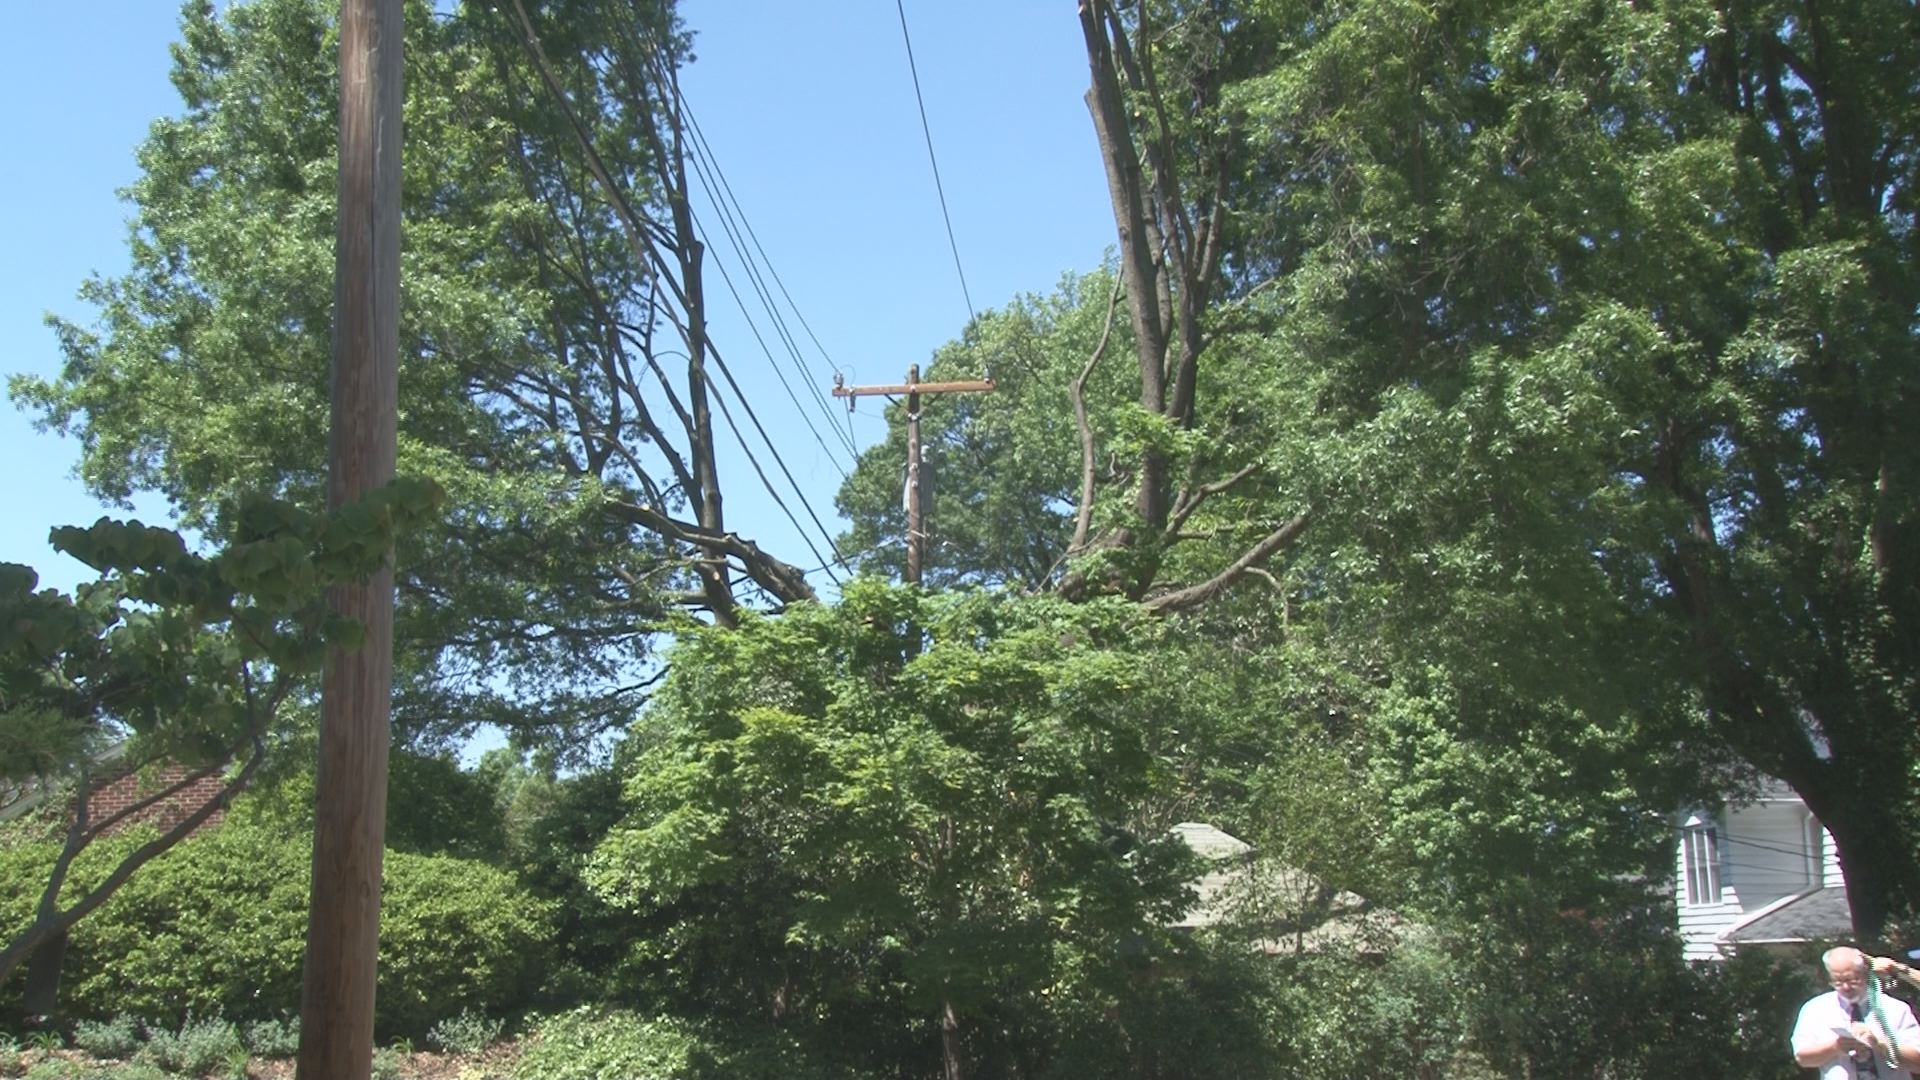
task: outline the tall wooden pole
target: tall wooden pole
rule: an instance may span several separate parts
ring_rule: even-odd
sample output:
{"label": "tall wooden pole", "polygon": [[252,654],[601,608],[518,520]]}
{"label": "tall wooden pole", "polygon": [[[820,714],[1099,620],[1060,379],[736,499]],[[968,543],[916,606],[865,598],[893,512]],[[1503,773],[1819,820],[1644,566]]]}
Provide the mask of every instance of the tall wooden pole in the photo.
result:
{"label": "tall wooden pole", "polygon": [[876,395],[905,395],[908,421],[907,478],[904,505],[906,520],[906,581],[913,584],[921,583],[925,561],[927,533],[924,512],[919,421],[921,394],[969,392],[990,392],[996,388],[992,379],[957,381],[920,382],[918,364],[910,366],[905,384],[846,387],[837,375],[833,395],[850,399]]}
{"label": "tall wooden pole", "polygon": [[[393,577],[390,564],[365,584],[337,587],[328,594],[330,608],[361,623],[367,634],[360,650],[331,652],[323,679],[313,865],[297,1074],[303,1080],[366,1080],[370,1075],[383,855],[392,673]],[[402,83],[402,0],[342,0],[340,27],[340,139],[328,503],[335,508],[391,481],[395,473],[399,287]]]}
{"label": "tall wooden pole", "polygon": [[[921,475],[920,420],[920,396],[917,390],[910,389],[905,400],[908,420],[905,505],[906,533],[906,582],[917,585],[921,582],[926,534],[923,519]],[[919,365],[911,365],[907,377],[908,387],[915,387],[919,382]]]}

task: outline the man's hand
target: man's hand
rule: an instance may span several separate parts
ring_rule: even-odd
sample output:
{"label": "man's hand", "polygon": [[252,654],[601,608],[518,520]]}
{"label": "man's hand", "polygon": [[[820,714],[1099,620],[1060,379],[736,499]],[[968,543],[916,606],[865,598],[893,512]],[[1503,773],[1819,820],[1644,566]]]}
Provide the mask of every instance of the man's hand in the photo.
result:
{"label": "man's hand", "polygon": [[1834,1033],[1836,1050],[1841,1053],[1849,1053],[1855,1051],[1872,1051],[1875,1047],[1877,1037],[1866,1022],[1856,1022],[1846,1026],[1836,1026],[1832,1029]]}

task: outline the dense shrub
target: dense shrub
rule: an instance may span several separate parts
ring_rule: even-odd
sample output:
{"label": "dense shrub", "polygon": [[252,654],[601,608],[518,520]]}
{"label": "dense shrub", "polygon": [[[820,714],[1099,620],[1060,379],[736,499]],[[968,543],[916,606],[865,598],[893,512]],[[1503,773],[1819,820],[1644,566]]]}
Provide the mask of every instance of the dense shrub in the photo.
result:
{"label": "dense shrub", "polygon": [[109,903],[80,923],[72,934],[60,997],[63,1011],[74,1017],[103,1017],[125,1012],[162,1026],[179,1024],[187,1014],[245,1019],[264,1018],[298,1010],[311,852],[301,837],[243,828],[220,828],[190,840],[137,872]]}
{"label": "dense shrub", "polygon": [[87,1075],[87,1080],[178,1080],[174,1075],[150,1063],[138,1062],[122,1062],[106,1066]]}
{"label": "dense shrub", "polygon": [[[111,901],[74,928],[61,990],[61,1009],[70,1018],[98,1020],[125,1013],[159,1024],[178,1024],[186,1015],[221,1016],[240,1022],[266,1021],[298,1012],[310,874],[310,842],[306,835],[231,823],[179,846],[136,873]],[[377,1024],[383,1036],[423,1037],[431,1023],[467,1010],[501,1016],[521,1006],[550,935],[551,905],[533,898],[501,870],[461,859],[389,853],[386,858]],[[50,851],[0,850],[0,917],[16,928],[29,916]]]}
{"label": "dense shrub", "polygon": [[253,1054],[269,1058],[288,1058],[297,1054],[300,1032],[300,1025],[298,1016],[248,1022],[244,1028],[246,1045]]}
{"label": "dense shrub", "polygon": [[370,1075],[373,1080],[400,1080],[407,1055],[397,1048],[389,1047],[375,1048],[372,1057]]}
{"label": "dense shrub", "polygon": [[546,1019],[526,1043],[514,1070],[515,1080],[603,1080],[616,1077],[626,1080],[861,1080],[856,1074],[811,1060],[794,1040],[762,1030],[749,1034],[714,1030],[676,1018],[644,1018],[632,1012],[585,1007]]}
{"label": "dense shrub", "polygon": [[80,1065],[63,1058],[46,1058],[35,1063],[26,1070],[23,1080],[79,1080],[84,1075],[84,1071]]}
{"label": "dense shrub", "polygon": [[[0,845],[0,941],[7,940],[31,926],[42,891],[45,887],[60,846],[52,840],[20,842],[10,824],[0,834],[15,838]],[[69,870],[62,895],[63,902],[69,903],[105,878],[124,855],[153,835],[147,830],[137,828],[100,839],[82,850]],[[27,964],[21,964],[4,984],[0,984],[0,1022],[14,1023],[20,1019]],[[72,971],[72,955],[69,951],[67,971]],[[89,1017],[103,1020],[110,1012]]]}
{"label": "dense shrub", "polygon": [[634,1080],[676,1080],[690,1076],[691,1060],[697,1041],[687,1025],[668,1020],[649,1020],[626,1011],[610,1011],[585,1007],[551,1018],[539,1026],[524,1048],[513,1072],[516,1080],[600,1080],[604,1077],[628,1077]]}
{"label": "dense shrub", "polygon": [[391,853],[387,854],[385,896],[382,919],[378,1025],[383,1035],[422,1036],[434,1022],[466,1011],[500,1016],[517,1010],[538,981],[540,958],[551,935],[552,905],[532,898],[505,871],[461,859]]}
{"label": "dense shrub", "polygon": [[106,1059],[123,1059],[132,1057],[141,1045],[140,1024],[128,1014],[122,1012],[109,1021],[81,1021],[74,1026],[74,1042],[77,1047],[95,1058]]}
{"label": "dense shrub", "polygon": [[504,1022],[469,1011],[462,1011],[458,1016],[444,1019],[433,1025],[428,1034],[429,1042],[448,1053],[467,1055],[477,1054],[498,1041],[504,1029]]}
{"label": "dense shrub", "polygon": [[539,778],[521,784],[516,793],[516,867],[520,878],[536,895],[556,902],[556,930],[550,966],[535,1005],[543,1011],[559,1012],[579,1005],[647,999],[636,991],[633,958],[637,946],[658,937],[658,929],[629,912],[616,909],[583,883],[581,873],[597,843],[621,816],[621,773],[609,767],[560,779]]}
{"label": "dense shrub", "polygon": [[189,1016],[175,1032],[162,1027],[152,1028],[139,1054],[140,1059],[168,1072],[199,1077],[237,1055],[245,1052],[239,1033],[232,1023],[213,1017],[198,1019]]}

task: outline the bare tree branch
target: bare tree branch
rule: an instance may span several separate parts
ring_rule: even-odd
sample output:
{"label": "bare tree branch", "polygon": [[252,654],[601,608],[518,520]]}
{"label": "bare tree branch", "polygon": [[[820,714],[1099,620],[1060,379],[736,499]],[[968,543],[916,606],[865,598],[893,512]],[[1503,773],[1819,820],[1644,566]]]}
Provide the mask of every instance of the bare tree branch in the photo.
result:
{"label": "bare tree branch", "polygon": [[169,850],[203,825],[213,814],[228,805],[234,795],[246,787],[263,762],[267,752],[263,737],[257,730],[227,753],[225,761],[230,762],[246,742],[251,742],[254,751],[240,771],[214,795],[164,833],[130,852],[102,882],[86,893],[70,907],[58,911],[58,895],[64,885],[66,873],[85,843],[75,843],[76,831],[84,830],[89,789],[83,785],[77,797],[76,824],[60,854],[41,899],[35,922],[12,939],[0,953],[0,982],[9,978],[15,969],[43,944],[67,930],[107,901],[141,866]]}
{"label": "bare tree branch", "polygon": [[1224,592],[1252,569],[1292,543],[1305,530],[1311,519],[1311,512],[1303,512],[1275,530],[1214,577],[1198,584],[1151,597],[1144,601],[1144,606],[1156,614],[1171,614],[1197,606]]}
{"label": "bare tree branch", "polygon": [[1099,341],[1070,387],[1070,393],[1081,450],[1082,468],[1080,497],[1076,513],[1074,533],[1063,560],[1086,549],[1096,484],[1096,451],[1085,400],[1085,386],[1108,345],[1123,284],[1122,274],[1116,272]]}
{"label": "bare tree branch", "polygon": [[1226,491],[1259,471],[1262,464],[1254,461],[1230,476],[1220,480],[1201,485],[1190,493],[1183,491],[1177,499],[1166,530],[1168,536],[1174,536],[1194,512],[1210,497]]}

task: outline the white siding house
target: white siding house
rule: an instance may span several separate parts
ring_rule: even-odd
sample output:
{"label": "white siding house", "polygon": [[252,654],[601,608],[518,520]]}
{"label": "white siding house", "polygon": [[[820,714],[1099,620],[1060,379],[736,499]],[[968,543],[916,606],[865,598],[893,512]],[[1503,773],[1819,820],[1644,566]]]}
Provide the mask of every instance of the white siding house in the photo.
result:
{"label": "white siding house", "polygon": [[1830,835],[1785,784],[1770,783],[1755,802],[1729,807],[1714,816],[1700,811],[1682,816],[1676,848],[1676,899],[1679,927],[1688,960],[1722,959],[1738,947],[1794,944],[1811,939],[1843,937],[1850,933],[1844,883]]}

